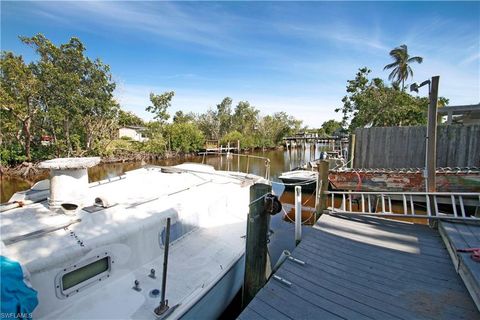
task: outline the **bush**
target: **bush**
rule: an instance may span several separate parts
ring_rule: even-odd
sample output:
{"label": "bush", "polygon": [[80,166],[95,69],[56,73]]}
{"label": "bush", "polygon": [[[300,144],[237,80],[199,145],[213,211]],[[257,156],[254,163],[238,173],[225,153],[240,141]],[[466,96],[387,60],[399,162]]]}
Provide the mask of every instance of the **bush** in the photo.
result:
{"label": "bush", "polygon": [[24,151],[22,147],[18,144],[13,144],[6,147],[4,149],[3,145],[0,151],[0,163],[3,165],[14,165],[23,162],[27,160],[26,156],[24,155]]}
{"label": "bush", "polygon": [[228,133],[220,140],[220,144],[226,146],[229,142],[236,145],[238,140],[240,141],[240,147],[243,148],[251,148],[255,147],[255,142],[253,136],[245,136],[243,135],[239,132],[235,130]]}
{"label": "bush", "polygon": [[167,129],[168,133],[170,137],[171,148],[173,151],[186,153],[198,151],[203,148],[205,140],[202,132],[198,128],[197,126],[192,123],[172,123]]}

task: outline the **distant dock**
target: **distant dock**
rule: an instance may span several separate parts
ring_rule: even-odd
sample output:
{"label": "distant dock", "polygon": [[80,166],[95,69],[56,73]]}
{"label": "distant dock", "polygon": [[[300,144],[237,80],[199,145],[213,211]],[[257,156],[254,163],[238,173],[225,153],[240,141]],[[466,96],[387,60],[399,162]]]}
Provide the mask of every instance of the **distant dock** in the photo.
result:
{"label": "distant dock", "polygon": [[[238,319],[480,319],[480,314],[474,301],[480,275],[480,263],[470,260],[470,253],[457,253],[456,249],[463,247],[480,246],[480,225],[439,222],[440,233],[426,226],[374,217],[344,216],[340,214],[323,215],[292,253],[292,257],[303,263],[287,260],[241,313]],[[459,259],[454,266],[448,252]],[[450,248],[447,252],[444,242]],[[461,276],[457,275],[456,265]]]}

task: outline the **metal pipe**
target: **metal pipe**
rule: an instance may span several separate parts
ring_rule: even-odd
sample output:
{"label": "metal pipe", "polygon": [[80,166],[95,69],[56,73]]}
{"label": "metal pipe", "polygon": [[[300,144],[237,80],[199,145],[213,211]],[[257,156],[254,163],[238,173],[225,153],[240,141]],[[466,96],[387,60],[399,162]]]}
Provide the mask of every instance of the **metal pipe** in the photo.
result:
{"label": "metal pipe", "polygon": [[302,233],[301,224],[302,226],[301,203],[301,199],[302,195],[300,186],[296,186],[295,189],[295,241],[297,246],[300,241],[301,241]]}
{"label": "metal pipe", "polygon": [[278,260],[274,266],[272,270],[272,273],[275,273],[280,267],[287,258],[291,256],[291,253],[287,250],[283,250],[281,255]]}
{"label": "metal pipe", "polygon": [[167,221],[165,235],[164,253],[163,270],[162,276],[161,299],[159,306],[153,311],[157,315],[161,315],[166,312],[169,308],[168,304],[168,300],[166,300],[166,290],[167,274],[168,260],[169,250],[170,232],[171,218],[168,216]]}

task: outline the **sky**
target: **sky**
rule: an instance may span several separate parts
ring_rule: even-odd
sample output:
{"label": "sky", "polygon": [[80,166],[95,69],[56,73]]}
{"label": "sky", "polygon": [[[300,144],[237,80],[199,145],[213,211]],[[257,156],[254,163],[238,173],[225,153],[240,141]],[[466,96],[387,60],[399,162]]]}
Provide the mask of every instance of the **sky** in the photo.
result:
{"label": "sky", "polygon": [[[365,66],[372,70],[371,77],[379,77],[387,81],[389,72],[382,68],[391,61],[388,52],[401,44],[407,44],[410,55],[424,57],[424,63],[412,65],[414,76],[406,83],[421,82],[436,75],[440,76],[439,95],[450,99],[450,105],[476,104],[480,102],[480,2],[365,2],[361,1],[349,2],[336,1],[328,2],[229,2],[85,1],[5,1],[1,0],[1,49],[21,54],[28,62],[37,59],[33,50],[19,41],[18,36],[32,36],[40,32],[57,45],[68,42],[71,37],[79,37],[87,48],[86,55],[109,64],[117,86],[115,97],[124,110],[131,111],[148,121],[153,116],[144,110],[149,104],[150,91],[158,94],[172,90],[176,92],[170,111],[172,115],[177,111],[201,113],[215,107],[225,97],[232,97],[235,106],[239,101],[248,101],[265,115],[283,111],[295,117],[311,128],[316,128],[329,119],[341,120],[341,114],[333,112],[335,108],[341,107],[347,81],[354,78],[358,69]],[[419,95],[428,96],[428,89],[421,87]]]}

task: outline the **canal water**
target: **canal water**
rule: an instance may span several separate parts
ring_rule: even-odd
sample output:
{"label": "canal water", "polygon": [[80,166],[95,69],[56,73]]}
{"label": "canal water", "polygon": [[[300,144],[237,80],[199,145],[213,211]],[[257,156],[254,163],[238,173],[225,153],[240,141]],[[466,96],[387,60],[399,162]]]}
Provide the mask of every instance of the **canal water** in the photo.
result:
{"label": "canal water", "polygon": [[[229,160],[225,155],[221,156],[217,155],[197,156],[186,158],[161,160],[150,162],[134,162],[101,164],[89,169],[89,181],[93,182],[122,175],[127,171],[134,170],[146,165],[171,166],[186,162],[204,163],[212,166],[218,170],[226,170],[246,172],[262,176],[265,176],[266,164],[262,157],[270,159],[270,176],[274,184],[274,190],[280,192],[282,188],[278,185],[281,181],[277,177],[283,172],[288,171],[305,163],[318,158],[321,151],[328,149],[327,145],[317,145],[315,146],[307,144],[305,148],[297,148],[286,150],[275,150],[255,151],[238,157],[235,155]],[[12,178],[2,177],[1,182],[1,203],[7,202],[15,192],[25,190],[31,187],[37,181],[48,178],[48,174],[36,176],[34,180],[27,180],[19,178]],[[285,192],[281,195],[287,203],[293,203],[293,193],[289,192]],[[304,195],[305,201],[309,200],[309,195]],[[309,205],[311,201],[307,201],[306,205]]]}

